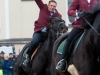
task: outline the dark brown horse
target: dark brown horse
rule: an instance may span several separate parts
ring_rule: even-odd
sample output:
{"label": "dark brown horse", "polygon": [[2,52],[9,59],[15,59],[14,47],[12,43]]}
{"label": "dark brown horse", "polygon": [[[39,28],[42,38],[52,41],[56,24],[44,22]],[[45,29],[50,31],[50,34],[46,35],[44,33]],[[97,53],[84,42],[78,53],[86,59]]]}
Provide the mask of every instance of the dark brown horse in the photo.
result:
{"label": "dark brown horse", "polygon": [[52,63],[51,68],[51,75],[70,75],[71,72],[71,75],[100,75],[100,3],[98,3],[93,7],[92,12],[86,12],[85,10],[84,15],[83,20],[84,18],[83,26],[87,27],[91,27],[88,29],[87,29],[78,45],[74,53],[74,55],[70,56],[70,60],[68,62],[70,66],[68,68],[68,72],[66,69],[66,72],[62,73],[63,72],[58,72],[55,68],[57,64],[60,59],[61,55],[59,54],[57,54],[57,50],[61,42],[67,38],[68,34],[67,32],[65,35],[61,36],[55,41],[53,49]]}
{"label": "dark brown horse", "polygon": [[65,25],[65,21],[63,20],[59,17],[52,17],[54,18],[50,18],[51,22],[51,26],[48,33],[48,37],[41,46],[38,50],[36,54],[35,53],[35,57],[32,59],[32,63],[30,67],[24,67],[22,64],[25,58],[23,57],[23,53],[26,51],[29,46],[30,43],[25,45],[20,54],[19,55],[17,62],[15,66],[14,74],[17,75],[51,75],[50,70],[52,55],[53,45],[56,39],[68,30],[67,26]]}

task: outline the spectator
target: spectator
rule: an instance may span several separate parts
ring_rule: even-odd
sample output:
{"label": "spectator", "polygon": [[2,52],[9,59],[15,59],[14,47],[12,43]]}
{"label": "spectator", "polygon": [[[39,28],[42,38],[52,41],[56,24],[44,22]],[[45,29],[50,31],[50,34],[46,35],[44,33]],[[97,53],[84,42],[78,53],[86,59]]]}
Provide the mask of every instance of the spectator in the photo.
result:
{"label": "spectator", "polygon": [[14,60],[13,55],[12,53],[9,53],[9,59],[8,60],[10,64],[10,67],[12,67],[11,72],[12,74],[10,75],[13,75],[13,70],[15,62],[15,58]]}
{"label": "spectator", "polygon": [[5,54],[2,50],[1,53],[1,57],[5,58],[4,57],[4,53]]}
{"label": "spectator", "polygon": [[2,63],[2,65],[3,75],[11,75],[11,71],[12,67],[10,67],[10,64],[8,60],[8,56],[6,55],[5,54],[4,59]]}
{"label": "spectator", "polygon": [[0,75],[2,75],[2,62],[4,59],[4,54],[6,54],[2,51],[1,50],[0,57]]}
{"label": "spectator", "polygon": [[19,55],[14,55],[13,59],[14,63],[14,66],[17,60],[18,56]]}
{"label": "spectator", "polygon": [[1,62],[2,64],[2,59],[1,54],[0,52],[0,70],[2,69]]}
{"label": "spectator", "polygon": [[15,55],[16,60],[18,57],[18,55]]}
{"label": "spectator", "polygon": [[2,66],[1,57],[1,52],[0,54],[0,75],[2,75],[2,67],[1,64]]}

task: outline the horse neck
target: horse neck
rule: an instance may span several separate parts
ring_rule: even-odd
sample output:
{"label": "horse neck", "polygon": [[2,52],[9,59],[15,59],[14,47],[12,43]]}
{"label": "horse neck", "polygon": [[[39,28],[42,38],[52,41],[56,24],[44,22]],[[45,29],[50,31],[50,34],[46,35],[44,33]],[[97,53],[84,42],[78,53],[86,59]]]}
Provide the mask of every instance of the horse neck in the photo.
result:
{"label": "horse neck", "polygon": [[52,34],[52,31],[49,31],[48,38],[46,40],[46,47],[54,48],[53,47],[53,45],[56,40],[56,36]]}
{"label": "horse neck", "polygon": [[55,40],[54,36],[51,35],[53,34],[49,31],[48,37],[45,41],[44,43],[46,52],[47,52],[46,55],[47,53],[50,58],[51,58],[53,49],[53,45],[56,39]]}
{"label": "horse neck", "polygon": [[56,37],[56,33],[52,31],[49,31],[49,33],[48,38],[50,42],[54,43],[57,38]]}
{"label": "horse neck", "polygon": [[[95,30],[92,29],[92,31],[93,33],[92,34],[93,34],[94,39],[93,39],[93,46],[94,46],[96,52],[100,53],[100,46],[99,45],[100,45],[100,13],[98,13],[95,19],[93,24]],[[96,31],[95,31],[96,30]]]}
{"label": "horse neck", "polygon": [[100,13],[98,13],[94,21],[93,25],[95,30],[93,30],[94,36],[94,38],[99,40],[100,36]]}

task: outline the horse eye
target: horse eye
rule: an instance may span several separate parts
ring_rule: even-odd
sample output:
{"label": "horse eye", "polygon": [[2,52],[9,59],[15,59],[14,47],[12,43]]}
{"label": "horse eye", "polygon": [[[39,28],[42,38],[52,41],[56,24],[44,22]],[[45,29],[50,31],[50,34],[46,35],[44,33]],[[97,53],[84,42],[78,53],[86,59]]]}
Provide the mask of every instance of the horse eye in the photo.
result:
{"label": "horse eye", "polygon": [[64,29],[62,26],[61,29]]}

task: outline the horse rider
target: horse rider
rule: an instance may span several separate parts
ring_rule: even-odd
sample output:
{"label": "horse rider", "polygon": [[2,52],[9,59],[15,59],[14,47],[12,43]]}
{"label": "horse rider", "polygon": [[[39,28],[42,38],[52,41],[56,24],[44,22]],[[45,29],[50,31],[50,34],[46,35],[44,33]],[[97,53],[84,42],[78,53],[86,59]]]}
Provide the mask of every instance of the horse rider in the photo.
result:
{"label": "horse rider", "polygon": [[24,60],[23,65],[27,67],[29,66],[30,62],[30,61],[32,54],[35,50],[39,44],[39,43],[43,41],[43,38],[45,38],[46,40],[47,36],[47,32],[49,27],[48,24],[50,23],[49,18],[52,17],[61,17],[62,15],[58,12],[56,8],[57,4],[57,2],[53,0],[49,1],[49,3],[47,4],[45,4],[41,1],[43,0],[35,0],[35,1],[39,8],[40,9],[39,16],[38,20],[36,21],[35,22],[34,34],[33,35],[32,40],[29,47],[27,53],[26,51],[27,56],[28,57]]}
{"label": "horse rider", "polygon": [[76,19],[72,24],[73,29],[71,31],[65,42],[65,44],[63,48],[63,53],[62,51],[61,59],[58,63],[56,67],[57,70],[63,72],[65,72],[67,67],[68,67],[68,66],[67,62],[70,56],[70,54],[69,53],[73,51],[69,51],[69,48],[70,44],[76,35],[80,33],[80,32],[84,30],[84,29],[81,25],[83,21],[82,16],[83,18],[83,13],[84,9],[86,11],[91,11],[93,6],[96,2],[99,2],[99,0],[73,0],[71,5],[70,6],[68,10],[68,15],[73,17],[77,17],[74,19]]}

